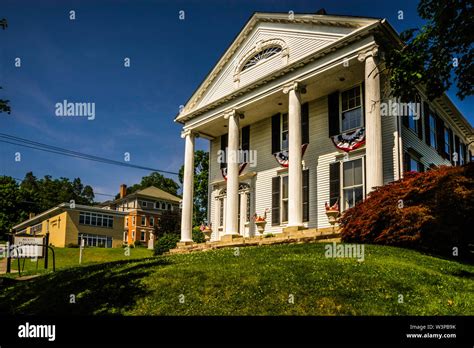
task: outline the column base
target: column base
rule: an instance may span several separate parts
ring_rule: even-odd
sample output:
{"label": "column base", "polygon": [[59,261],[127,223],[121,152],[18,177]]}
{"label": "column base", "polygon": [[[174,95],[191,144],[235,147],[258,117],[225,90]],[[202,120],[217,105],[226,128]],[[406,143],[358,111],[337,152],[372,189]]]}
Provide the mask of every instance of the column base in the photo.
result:
{"label": "column base", "polygon": [[185,246],[194,244],[194,242],[192,241],[181,241],[177,243],[177,247],[183,247]]}
{"label": "column base", "polygon": [[288,226],[283,228],[282,231],[285,232],[294,232],[306,229],[307,228],[303,225],[298,225],[296,226]]}
{"label": "column base", "polygon": [[220,241],[232,241],[236,239],[242,238],[244,237],[238,234],[226,234],[221,237]]}

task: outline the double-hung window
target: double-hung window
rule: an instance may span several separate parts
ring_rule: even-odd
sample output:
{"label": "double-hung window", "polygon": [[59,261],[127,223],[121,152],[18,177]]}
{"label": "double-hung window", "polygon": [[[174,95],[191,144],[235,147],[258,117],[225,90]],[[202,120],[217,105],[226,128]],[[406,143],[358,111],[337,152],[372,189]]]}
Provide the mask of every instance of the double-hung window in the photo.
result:
{"label": "double-hung window", "polygon": [[288,175],[286,175],[281,177],[281,222],[283,223],[287,223],[288,221]]}
{"label": "double-hung window", "polygon": [[363,126],[363,119],[362,92],[362,87],[363,86],[359,85],[355,87],[345,91],[341,92],[340,96],[341,100],[341,132],[346,132]]}
{"label": "double-hung window", "polygon": [[430,139],[430,146],[434,148],[435,150],[437,147],[437,143],[436,124],[436,120],[434,115],[430,113],[429,118],[429,125],[430,135],[429,133]]}
{"label": "double-hung window", "polygon": [[288,114],[282,114],[281,119],[281,150],[288,150],[289,148],[289,139],[288,120]]}
{"label": "double-hung window", "polygon": [[343,210],[353,207],[357,203],[363,200],[364,194],[363,164],[362,158],[360,158],[355,160],[343,162],[343,189],[342,187],[343,195]]}

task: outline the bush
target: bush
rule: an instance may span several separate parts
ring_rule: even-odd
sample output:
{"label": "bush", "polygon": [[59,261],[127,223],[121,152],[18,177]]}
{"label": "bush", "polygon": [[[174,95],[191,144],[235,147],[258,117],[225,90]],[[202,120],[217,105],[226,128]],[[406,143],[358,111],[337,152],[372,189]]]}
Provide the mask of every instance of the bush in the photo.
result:
{"label": "bush", "polygon": [[65,246],[68,248],[79,248],[79,245],[76,243],[69,243]]}
{"label": "bush", "polygon": [[367,243],[400,246],[423,250],[446,256],[453,257],[453,248],[458,247],[459,257],[466,258],[473,257],[469,250],[469,244],[474,244],[472,229],[474,222],[474,162],[461,167],[449,167],[445,166],[423,173],[408,172],[403,179],[378,188],[370,194],[366,200],[347,210],[341,218],[341,237],[344,242]]}
{"label": "bush", "polygon": [[171,249],[175,248],[180,239],[178,235],[176,234],[166,234],[159,238],[158,240],[155,244],[154,254],[157,255],[161,255]]}
{"label": "bush", "polygon": [[192,231],[192,238],[193,242],[198,243],[202,243],[206,242],[204,233],[201,231],[199,226],[195,227],[194,227]]}

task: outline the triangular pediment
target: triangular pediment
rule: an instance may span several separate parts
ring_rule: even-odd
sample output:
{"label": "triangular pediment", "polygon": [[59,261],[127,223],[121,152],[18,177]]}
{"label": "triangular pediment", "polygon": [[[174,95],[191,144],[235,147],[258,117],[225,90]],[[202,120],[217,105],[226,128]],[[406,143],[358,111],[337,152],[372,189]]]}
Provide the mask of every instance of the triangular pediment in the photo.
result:
{"label": "triangular pediment", "polygon": [[249,21],[213,69],[187,103],[177,119],[178,121],[185,116],[243,88],[264,77],[282,70],[286,67],[307,57],[361,28],[362,28],[378,21],[374,19],[319,15],[264,14],[258,12]]}

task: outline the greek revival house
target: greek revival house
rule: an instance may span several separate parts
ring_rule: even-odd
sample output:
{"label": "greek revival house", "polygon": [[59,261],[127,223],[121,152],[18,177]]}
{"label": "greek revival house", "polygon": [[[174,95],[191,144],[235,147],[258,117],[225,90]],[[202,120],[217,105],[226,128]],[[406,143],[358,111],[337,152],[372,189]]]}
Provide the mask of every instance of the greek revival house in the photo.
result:
{"label": "greek revival house", "polygon": [[182,138],[185,142],[185,165],[182,210],[181,242],[191,242],[193,187],[193,158],[195,138],[200,137],[210,140],[209,219],[212,229],[211,240],[231,239],[236,236],[259,236],[252,216],[265,216],[267,222],[263,233],[278,233],[284,230],[330,227],[326,213],[326,204],[344,211],[366,197],[374,188],[402,178],[405,171],[423,171],[439,165],[461,165],[471,160],[473,129],[446,95],[428,103],[422,87],[407,106],[392,100],[384,63],[384,50],[390,45],[401,45],[399,37],[386,20],[331,15],[255,13],[189,100],[175,120],[183,124]]}

